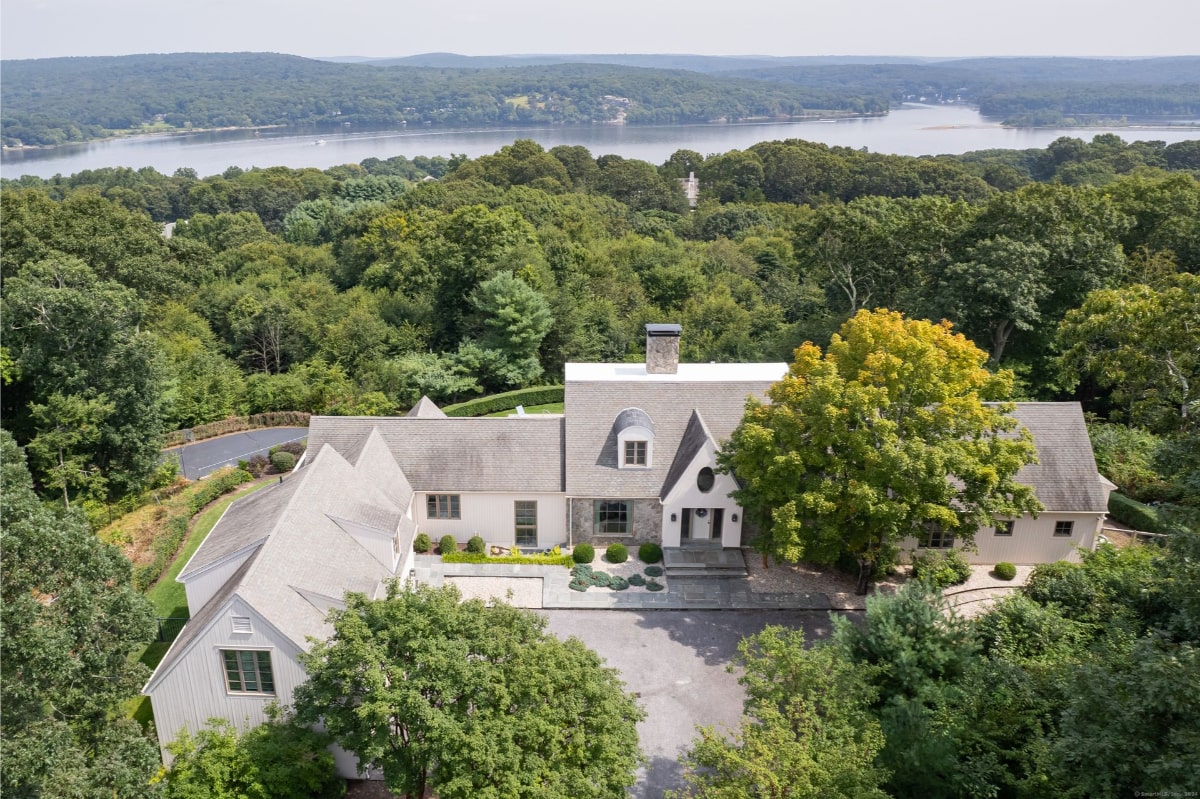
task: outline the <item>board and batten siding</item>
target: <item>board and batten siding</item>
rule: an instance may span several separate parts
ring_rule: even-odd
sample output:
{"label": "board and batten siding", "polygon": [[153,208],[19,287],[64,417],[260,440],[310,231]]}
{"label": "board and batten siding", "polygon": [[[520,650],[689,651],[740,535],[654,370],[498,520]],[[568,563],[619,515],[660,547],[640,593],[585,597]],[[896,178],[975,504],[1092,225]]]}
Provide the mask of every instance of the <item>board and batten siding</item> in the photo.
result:
{"label": "board and batten siding", "polygon": [[190,576],[186,580],[178,580],[184,583],[187,602],[190,614],[195,615],[215,596],[232,576],[253,553],[257,546],[231,556],[225,561],[216,563],[205,570]]}
{"label": "board and batten siding", "polygon": [[[1096,536],[1105,514],[1097,513],[1077,513],[1043,512],[1035,519],[1027,515],[1015,520],[1012,536],[997,536],[993,527],[980,528],[975,537],[975,551],[963,550],[964,557],[972,564],[992,564],[1003,562],[1018,564],[1037,564],[1062,560],[1079,561],[1079,548],[1094,550]],[[1074,521],[1072,536],[1053,536],[1057,521]],[[909,538],[902,541],[901,548],[905,553],[917,549],[917,539]],[[963,549],[957,541],[956,548]]]}
{"label": "board and batten siding", "polygon": [[[266,708],[272,702],[289,706],[295,688],[306,680],[306,673],[299,663],[297,647],[267,624],[248,604],[235,596],[196,638],[188,643],[187,651],[147,694],[151,697],[158,737],[165,762],[169,765],[171,759],[165,747],[177,738],[183,728],[195,735],[197,723],[203,724],[208,718],[223,718],[232,723],[239,732],[244,732],[266,721]],[[271,666],[275,689],[275,694],[231,694],[227,689],[221,650],[242,649],[271,652]],[[251,633],[234,633],[232,619],[236,616],[251,618]]]}
{"label": "board and batten siding", "polygon": [[[567,540],[565,495],[557,493],[511,493],[419,492],[414,500],[414,512],[419,530],[426,533],[435,541],[445,535],[452,535],[462,544],[474,535],[480,535],[487,543],[507,546],[515,543],[515,500],[537,501],[537,547],[542,548],[565,544]],[[459,496],[461,519],[429,519],[426,496],[432,495],[453,494]]]}

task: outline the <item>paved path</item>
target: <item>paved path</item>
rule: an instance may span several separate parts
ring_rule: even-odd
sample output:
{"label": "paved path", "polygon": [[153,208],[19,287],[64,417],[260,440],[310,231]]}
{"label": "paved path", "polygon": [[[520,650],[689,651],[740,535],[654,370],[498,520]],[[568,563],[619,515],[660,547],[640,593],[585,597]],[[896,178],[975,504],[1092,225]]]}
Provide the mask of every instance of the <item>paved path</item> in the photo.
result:
{"label": "paved path", "polygon": [[190,480],[198,479],[224,466],[237,464],[238,460],[247,460],[256,454],[266,455],[271,446],[306,439],[308,430],[304,427],[278,427],[257,429],[218,437],[166,450],[165,455],[175,455],[179,457],[183,476]]}

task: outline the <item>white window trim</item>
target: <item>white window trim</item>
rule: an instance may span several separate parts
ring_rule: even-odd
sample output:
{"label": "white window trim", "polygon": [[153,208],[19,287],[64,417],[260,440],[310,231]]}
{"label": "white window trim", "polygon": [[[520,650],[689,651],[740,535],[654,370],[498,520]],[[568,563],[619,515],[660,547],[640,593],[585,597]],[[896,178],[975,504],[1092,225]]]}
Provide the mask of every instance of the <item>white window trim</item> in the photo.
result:
{"label": "white window trim", "polygon": [[[647,470],[653,468],[654,448],[654,433],[646,428],[638,426],[630,426],[621,431],[618,435],[617,450],[617,465],[619,469],[628,470]],[[626,462],[625,451],[625,444],[632,442],[644,442],[646,446],[646,464],[630,464]]]}
{"label": "white window trim", "polygon": [[[250,697],[256,697],[270,700],[274,700],[278,695],[274,655],[275,651],[274,647],[266,646],[218,645],[214,647],[223,686],[227,696]],[[272,691],[268,692],[264,691],[238,691],[230,688],[224,655],[225,652],[264,652],[268,654],[271,672]],[[259,682],[261,686],[261,673],[258,673]]]}

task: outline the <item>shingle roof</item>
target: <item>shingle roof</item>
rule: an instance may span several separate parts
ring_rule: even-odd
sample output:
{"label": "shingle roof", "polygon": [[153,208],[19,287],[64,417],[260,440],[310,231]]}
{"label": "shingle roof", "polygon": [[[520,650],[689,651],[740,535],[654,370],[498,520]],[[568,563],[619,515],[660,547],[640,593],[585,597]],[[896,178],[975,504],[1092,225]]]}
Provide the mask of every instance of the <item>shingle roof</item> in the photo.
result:
{"label": "shingle roof", "polygon": [[632,427],[641,427],[646,429],[653,433],[654,429],[653,421],[650,418],[644,411],[638,408],[627,408],[618,414],[613,424],[614,432],[618,434],[627,428]]}
{"label": "shingle roof", "polygon": [[672,489],[685,472],[695,457],[699,453],[706,442],[711,441],[716,444],[708,430],[698,410],[693,412],[659,494],[660,499],[665,500]]}
{"label": "shingle roof", "polygon": [[1040,463],[1024,466],[1016,476],[1017,481],[1033,486],[1038,498],[1048,511],[1106,512],[1106,495],[1097,470],[1081,407],[1078,402],[1037,403],[1016,403],[1013,415],[1033,436]]}
{"label": "shingle roof", "polygon": [[232,503],[187,563],[179,576],[183,580],[231,555],[266,539],[282,511],[291,500],[300,485],[300,481],[293,476],[288,478],[281,484],[269,486]]}
{"label": "shingle roof", "polygon": [[[585,497],[659,497],[694,412],[699,412],[713,439],[719,444],[730,435],[742,418],[748,396],[764,398],[766,390],[786,373],[786,364],[681,364],[677,375],[646,375],[644,364],[567,364],[565,391],[566,490],[569,495]],[[645,412],[654,424],[653,463],[649,469],[619,469],[614,424],[619,413],[632,406]]]}
{"label": "shingle roof", "polygon": [[412,418],[447,418],[446,414],[431,400],[424,394],[413,408],[409,410],[406,416]]}
{"label": "shingle roof", "polygon": [[[362,437],[377,427],[390,453],[416,491],[562,492],[564,487],[563,458],[563,418],[554,416],[531,415],[522,417],[486,418],[345,417],[313,416],[310,421],[308,453],[318,452],[326,443],[339,452],[351,450]],[[605,424],[612,425],[612,415]]]}

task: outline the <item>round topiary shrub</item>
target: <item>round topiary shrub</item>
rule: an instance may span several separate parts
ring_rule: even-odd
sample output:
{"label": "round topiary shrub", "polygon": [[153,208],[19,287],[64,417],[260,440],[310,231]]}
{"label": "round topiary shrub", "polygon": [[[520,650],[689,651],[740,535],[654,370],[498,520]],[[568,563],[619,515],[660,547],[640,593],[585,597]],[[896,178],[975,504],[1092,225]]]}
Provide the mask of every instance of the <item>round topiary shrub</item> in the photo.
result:
{"label": "round topiary shrub", "polygon": [[628,558],[628,552],[626,546],[620,543],[613,543],[607,547],[605,556],[607,561],[614,564],[625,562]]}
{"label": "round topiary shrub", "polygon": [[421,532],[414,538],[413,545],[414,551],[418,553],[428,553],[432,546],[432,542],[428,534]]}
{"label": "round topiary shrub", "polygon": [[635,573],[628,578],[628,585],[640,587],[646,585],[646,579],[640,574]]}
{"label": "round topiary shrub", "polygon": [[450,535],[444,535],[439,541],[438,549],[439,553],[443,555],[457,551],[457,542],[454,536]]}
{"label": "round topiary shrub", "polygon": [[665,588],[663,585],[655,580],[651,579],[646,582],[645,587],[648,591],[655,592],[661,591]]}
{"label": "round topiary shrub", "polygon": [[630,584],[629,581],[622,577],[615,576],[610,579],[609,588],[614,591],[623,591],[629,588]]}
{"label": "round topiary shrub", "polygon": [[648,564],[656,563],[662,560],[663,554],[661,546],[659,544],[651,542],[647,542],[640,545],[638,551],[638,556],[641,561]]}
{"label": "round topiary shrub", "polygon": [[296,461],[296,457],[289,452],[283,451],[278,451],[270,454],[270,463],[275,470],[280,473],[290,472],[294,468]]}
{"label": "round topiary shrub", "polygon": [[467,542],[466,551],[470,553],[485,554],[486,550],[486,544],[483,538],[477,535],[473,535]]}
{"label": "round topiary shrub", "polygon": [[664,569],[660,566],[648,566],[643,570],[645,575],[652,577],[661,577],[664,573]]}
{"label": "round topiary shrub", "polygon": [[595,559],[595,551],[593,545],[585,542],[575,546],[572,553],[572,557],[575,563],[580,564],[589,564]]}
{"label": "round topiary shrub", "polygon": [[993,572],[996,577],[1003,580],[1011,580],[1015,578],[1016,574],[1016,568],[1014,564],[1007,562],[1000,562],[995,565]]}

